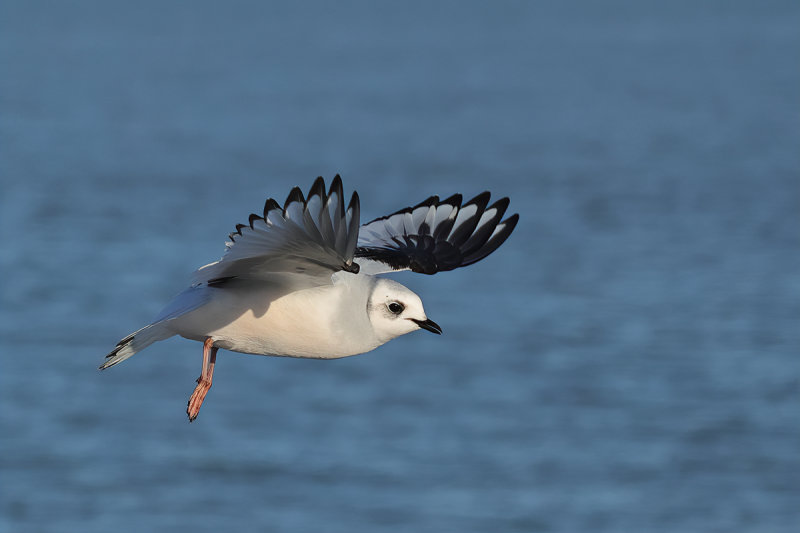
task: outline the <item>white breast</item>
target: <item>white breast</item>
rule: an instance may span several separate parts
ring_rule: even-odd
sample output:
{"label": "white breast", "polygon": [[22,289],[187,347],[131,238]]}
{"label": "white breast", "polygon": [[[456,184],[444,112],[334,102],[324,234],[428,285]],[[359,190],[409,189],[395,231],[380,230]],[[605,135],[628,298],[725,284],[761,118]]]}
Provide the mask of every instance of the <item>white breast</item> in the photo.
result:
{"label": "white breast", "polygon": [[367,314],[367,298],[373,282],[371,277],[343,273],[335,275],[333,284],[290,292],[263,283],[232,285],[220,288],[207,288],[211,295],[209,304],[169,322],[169,328],[184,337],[200,341],[212,336],[217,347],[242,353],[313,358],[337,358],[367,352],[382,344],[375,336]]}

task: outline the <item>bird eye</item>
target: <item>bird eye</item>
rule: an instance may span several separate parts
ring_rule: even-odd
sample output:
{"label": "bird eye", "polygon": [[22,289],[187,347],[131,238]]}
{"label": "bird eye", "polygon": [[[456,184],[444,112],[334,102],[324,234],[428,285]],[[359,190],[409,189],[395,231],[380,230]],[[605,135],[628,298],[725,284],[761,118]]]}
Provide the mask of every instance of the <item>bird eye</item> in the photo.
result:
{"label": "bird eye", "polygon": [[404,308],[405,307],[401,304],[397,302],[392,302],[388,304],[388,309],[394,314],[398,315],[403,312]]}

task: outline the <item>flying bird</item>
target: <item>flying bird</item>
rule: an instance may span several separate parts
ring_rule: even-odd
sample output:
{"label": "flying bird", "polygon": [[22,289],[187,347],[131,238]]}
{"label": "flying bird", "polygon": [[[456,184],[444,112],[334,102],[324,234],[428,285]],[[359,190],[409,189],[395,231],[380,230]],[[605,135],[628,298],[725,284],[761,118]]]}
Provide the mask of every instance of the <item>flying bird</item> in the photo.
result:
{"label": "flying bird", "polygon": [[430,275],[475,263],[492,253],[508,238],[518,222],[518,213],[503,219],[510,200],[504,197],[489,206],[490,192],[483,192],[464,204],[459,193],[441,201],[435,195],[416,205],[360,225],[360,202],[355,191],[345,209],[341,177],[336,175],[326,193],[323,177],[316,178],[306,198],[299,187],[292,189],[282,207],[273,199],[267,199],[262,214],[251,214],[247,224],[238,224],[229,237],[222,259],[195,270],[190,286],[171,301],[151,323],[120,340],[99,368],[105,369],[122,362],[153,343],[177,335],[203,343],[202,371],[186,408],[190,422],[196,418],[212,383],[217,351],[221,349],[249,354],[325,359],[339,358],[368,352],[397,337],[421,329],[441,335],[441,326],[427,317],[420,297],[405,286],[377,274],[407,270]]}

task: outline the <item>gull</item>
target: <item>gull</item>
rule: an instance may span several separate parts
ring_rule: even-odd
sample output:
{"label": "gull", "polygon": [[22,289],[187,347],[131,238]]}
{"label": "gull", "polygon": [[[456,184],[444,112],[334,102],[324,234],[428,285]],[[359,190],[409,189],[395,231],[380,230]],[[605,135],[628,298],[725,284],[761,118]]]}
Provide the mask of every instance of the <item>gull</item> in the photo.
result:
{"label": "gull", "polygon": [[248,354],[324,359],[335,359],[368,352],[397,337],[421,329],[441,335],[442,327],[427,317],[420,297],[408,288],[379,274],[408,270],[429,275],[473,264],[489,255],[507,239],[518,222],[518,213],[503,219],[510,200],[504,197],[489,206],[490,192],[483,192],[464,204],[459,193],[440,201],[437,196],[360,226],[360,201],[355,191],[345,209],[341,177],[337,173],[326,194],[324,178],[317,178],[306,197],[298,186],[292,189],[282,207],[273,198],[267,199],[262,214],[250,214],[247,224],[238,224],[229,237],[222,259],[195,270],[190,286],[174,298],[151,323],[120,340],[99,368],[105,369],[122,362],[153,343],[176,335],[203,343],[202,371],[186,408],[190,422],[196,418],[212,383],[217,351],[221,349]]}

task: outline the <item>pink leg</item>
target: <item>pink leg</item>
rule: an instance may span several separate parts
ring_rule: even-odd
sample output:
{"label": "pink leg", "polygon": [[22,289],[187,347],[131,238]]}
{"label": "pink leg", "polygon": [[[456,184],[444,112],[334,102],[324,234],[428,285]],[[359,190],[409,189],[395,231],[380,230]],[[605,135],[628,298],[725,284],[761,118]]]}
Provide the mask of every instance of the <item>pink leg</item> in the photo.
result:
{"label": "pink leg", "polygon": [[203,346],[203,364],[201,376],[197,380],[197,385],[190,398],[187,407],[187,412],[190,422],[194,420],[198,415],[199,411],[204,399],[212,384],[213,375],[216,357],[218,348],[213,347],[213,340],[209,337],[205,339]]}

